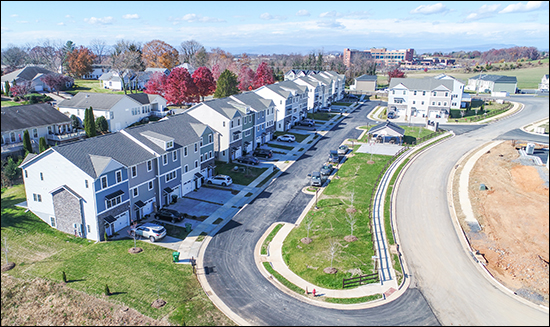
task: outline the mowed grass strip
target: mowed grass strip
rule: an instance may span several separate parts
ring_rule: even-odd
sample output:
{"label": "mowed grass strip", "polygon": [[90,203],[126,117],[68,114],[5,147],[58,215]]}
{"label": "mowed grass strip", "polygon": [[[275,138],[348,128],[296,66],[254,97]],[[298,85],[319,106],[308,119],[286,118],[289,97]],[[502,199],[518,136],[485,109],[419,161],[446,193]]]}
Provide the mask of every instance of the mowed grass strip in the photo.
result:
{"label": "mowed grass strip", "polygon": [[277,224],[264,241],[261,248],[261,254],[263,255],[267,255],[267,249],[269,244],[273,239],[277,233],[283,226],[283,224]]}
{"label": "mowed grass strip", "polygon": [[[356,153],[341,166],[339,173],[339,179],[333,179],[326,188],[318,201],[319,210],[311,209],[299,226],[293,229],[284,241],[282,251],[285,262],[291,270],[302,278],[318,286],[331,289],[342,289],[342,279],[351,277],[351,270],[360,269],[362,274],[371,274],[374,266],[371,258],[374,254],[368,209],[368,204],[376,178],[391,156],[372,155],[373,164],[366,163],[371,159],[371,154]],[[348,243],[343,237],[351,234],[351,229],[346,219],[347,214],[346,209],[351,208],[351,195],[353,191],[353,207],[357,210],[353,215],[356,219],[353,235],[357,237],[357,241]],[[329,251],[331,241],[339,243],[332,266],[339,271],[335,274],[325,274],[322,269],[331,266]],[[307,235],[306,225],[309,219],[313,219],[312,226],[309,236],[313,241],[307,245],[299,241]]]}
{"label": "mowed grass strip", "polygon": [[[189,265],[172,264],[172,250],[144,242],[138,242],[138,246],[145,250],[138,254],[131,254],[127,251],[135,245],[131,239],[94,243],[87,240],[62,233],[52,228],[31,213],[13,206],[25,200],[23,184],[11,188],[2,190],[2,212],[1,216],[2,236],[7,239],[9,260],[16,263],[16,267],[6,273],[19,278],[30,279],[37,277],[57,282],[62,282],[62,271],[66,273],[69,287],[97,297],[103,297],[106,283],[113,294],[107,300],[124,304],[154,319],[159,319],[168,316],[171,323],[180,324],[185,320],[186,324],[199,325],[234,325],[210,301],[204,293]],[[151,303],[159,297],[168,302],[164,307],[157,309],[151,307]],[[1,260],[6,260],[4,251]]]}
{"label": "mowed grass strip", "polygon": [[[227,163],[220,161],[215,161],[216,169],[216,174],[231,176],[234,184],[244,185],[248,185],[269,168],[260,168],[246,165],[234,162],[232,163]],[[234,167],[238,167],[238,171],[234,171]]]}

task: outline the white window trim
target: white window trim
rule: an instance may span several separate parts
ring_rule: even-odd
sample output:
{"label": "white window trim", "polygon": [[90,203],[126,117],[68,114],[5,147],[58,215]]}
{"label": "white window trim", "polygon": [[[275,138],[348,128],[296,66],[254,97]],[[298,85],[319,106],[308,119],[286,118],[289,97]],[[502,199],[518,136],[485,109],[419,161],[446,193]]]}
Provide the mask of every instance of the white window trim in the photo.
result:
{"label": "white window trim", "polygon": [[172,153],[172,157],[174,163],[175,162],[178,160],[178,150],[174,150]]}
{"label": "white window trim", "polygon": [[[101,176],[100,181],[101,190],[103,190],[109,188],[108,180],[107,176]],[[104,178],[106,182],[105,185],[106,185],[104,188],[103,184],[103,180]]]}
{"label": "white window trim", "polygon": [[[117,184],[122,183],[123,179],[122,172],[122,170],[119,170],[115,171],[115,183]],[[117,174],[120,173],[120,181],[117,180]],[[137,167],[136,169],[136,177],[137,175]]]}
{"label": "white window trim", "polygon": [[183,151],[184,157],[187,157],[188,155],[188,148],[189,147],[185,146]]}
{"label": "white window trim", "polygon": [[167,165],[168,163],[168,154],[163,154],[162,160],[163,162],[163,166]]}
{"label": "white window trim", "polygon": [[[148,190],[150,191],[154,189],[154,183],[152,179],[151,181],[149,181],[147,182]],[[150,187],[151,186],[153,187]]]}
{"label": "white window trim", "polygon": [[[152,166],[153,166],[153,162],[152,161],[154,160],[149,160],[146,162],[147,170],[148,172],[152,171],[153,167]],[[149,163],[151,166],[151,169],[149,169],[149,168]]]}
{"label": "white window trim", "polygon": [[[132,197],[135,198],[139,196],[139,189],[138,187],[134,187],[132,190]],[[137,195],[136,193],[137,190]]]}
{"label": "white window trim", "polygon": [[185,173],[189,172],[189,166],[187,163],[184,167],[183,173],[184,172]]}

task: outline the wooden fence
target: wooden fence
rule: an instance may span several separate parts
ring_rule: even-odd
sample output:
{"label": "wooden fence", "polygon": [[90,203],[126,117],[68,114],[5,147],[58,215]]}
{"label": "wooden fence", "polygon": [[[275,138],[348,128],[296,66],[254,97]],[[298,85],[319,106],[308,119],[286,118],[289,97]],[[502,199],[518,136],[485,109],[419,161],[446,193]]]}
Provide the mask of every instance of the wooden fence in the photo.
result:
{"label": "wooden fence", "polygon": [[354,285],[358,283],[360,285],[365,284],[370,281],[378,282],[379,278],[378,273],[374,273],[374,274],[363,275],[356,277],[348,278],[344,278],[343,281],[343,288],[346,288],[347,286]]}

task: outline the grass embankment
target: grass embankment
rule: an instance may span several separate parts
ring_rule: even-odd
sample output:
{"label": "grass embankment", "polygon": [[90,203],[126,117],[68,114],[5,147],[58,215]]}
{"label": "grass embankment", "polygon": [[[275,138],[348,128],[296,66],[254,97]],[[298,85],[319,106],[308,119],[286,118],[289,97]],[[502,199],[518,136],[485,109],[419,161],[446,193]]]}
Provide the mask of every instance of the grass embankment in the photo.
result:
{"label": "grass embankment", "polygon": [[[370,165],[366,163],[371,159],[371,154],[356,153],[341,166],[339,173],[339,179],[333,179],[326,188],[318,201],[318,210],[313,209],[309,211],[299,227],[293,229],[284,242],[282,251],[285,262],[291,270],[302,278],[318,286],[331,289],[342,289],[342,279],[352,277],[352,270],[360,270],[362,274],[371,274],[374,266],[371,258],[374,254],[368,209],[368,204],[376,178],[390,156],[372,155],[372,159],[375,163]],[[354,207],[356,211],[352,216],[356,219],[353,234],[359,240],[352,242],[345,241],[344,237],[351,234],[351,229],[346,219],[348,215],[346,209]],[[335,274],[327,274],[323,272],[324,268],[331,267],[331,259],[328,253],[331,241],[337,243],[332,265],[339,271]],[[306,226],[309,219],[313,219],[309,236],[313,241],[309,244],[304,244],[299,240],[307,236]],[[353,206],[351,199],[353,191]]]}
{"label": "grass embankment", "polygon": [[464,110],[460,109],[450,109],[450,115],[449,120],[453,120],[457,122],[472,122],[481,120],[495,116],[505,112],[513,108],[513,103],[506,103],[500,104],[495,102],[491,102],[483,103],[483,101],[479,101],[472,100],[472,107]]}
{"label": "grass embankment", "polygon": [[[95,243],[57,231],[32,214],[14,205],[25,200],[24,185],[18,185],[11,188],[2,190],[1,213],[2,236],[7,239],[10,261],[16,263],[16,267],[6,273],[15,277],[29,280],[37,277],[56,282],[62,282],[62,271],[66,273],[69,282],[67,286],[99,298],[103,297],[106,283],[113,294],[107,300],[126,305],[154,319],[161,319],[167,316],[172,324],[178,324],[207,325],[233,324],[210,301],[202,289],[195,276],[190,265],[179,265],[172,263],[172,250],[144,242],[137,243],[144,251],[138,254],[130,254],[127,250],[133,247],[133,239]],[[151,303],[159,297],[168,303],[159,309],[151,307]]]}
{"label": "grass embankment", "polygon": [[261,255],[267,255],[267,249],[270,243],[273,239],[277,233],[283,226],[283,224],[277,224],[264,241],[261,248]]}
{"label": "grass embankment", "polygon": [[[248,185],[269,168],[261,168],[253,167],[233,162],[234,163],[227,163],[219,161],[215,161],[216,169],[216,174],[226,175],[230,176],[235,184],[244,185]],[[237,172],[232,169],[235,167],[239,167]]]}

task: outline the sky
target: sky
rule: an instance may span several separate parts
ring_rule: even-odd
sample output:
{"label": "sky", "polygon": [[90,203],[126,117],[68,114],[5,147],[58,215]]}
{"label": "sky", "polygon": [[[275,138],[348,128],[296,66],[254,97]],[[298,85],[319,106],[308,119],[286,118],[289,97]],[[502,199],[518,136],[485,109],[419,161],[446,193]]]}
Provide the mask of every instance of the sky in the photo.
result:
{"label": "sky", "polygon": [[541,50],[549,50],[549,1],[310,1],[104,1],[62,1],[1,1],[1,49],[11,45],[37,44],[47,39],[54,41],[72,41],[77,45],[88,46],[93,39],[102,40],[111,45],[122,39],[145,43],[155,39],[164,41],[176,48],[184,41],[196,40],[208,49],[219,47],[234,54],[245,52],[262,54],[281,53],[308,53],[314,51],[341,51],[345,48],[362,50],[383,47],[389,50],[410,48],[439,50],[458,49],[485,51],[492,47],[533,46]]}

